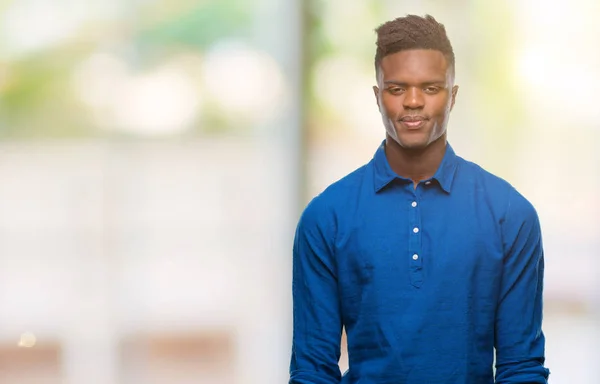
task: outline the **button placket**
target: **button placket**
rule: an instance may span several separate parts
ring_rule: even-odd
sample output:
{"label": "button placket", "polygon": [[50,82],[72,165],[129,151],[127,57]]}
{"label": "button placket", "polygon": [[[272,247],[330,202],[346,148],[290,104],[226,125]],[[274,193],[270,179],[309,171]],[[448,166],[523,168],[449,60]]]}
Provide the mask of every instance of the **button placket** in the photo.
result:
{"label": "button placket", "polygon": [[418,201],[416,194],[411,201],[409,199],[409,224],[410,228],[409,243],[409,264],[410,280],[412,285],[417,288],[421,286],[423,281],[421,249],[421,235],[420,204]]}

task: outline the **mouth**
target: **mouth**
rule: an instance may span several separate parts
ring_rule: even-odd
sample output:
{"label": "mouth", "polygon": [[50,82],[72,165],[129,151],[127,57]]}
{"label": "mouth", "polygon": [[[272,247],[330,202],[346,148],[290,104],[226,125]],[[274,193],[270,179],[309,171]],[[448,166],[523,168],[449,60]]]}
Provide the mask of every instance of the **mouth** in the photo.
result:
{"label": "mouth", "polygon": [[412,130],[420,128],[424,125],[427,119],[425,117],[421,116],[405,116],[398,121],[407,128]]}

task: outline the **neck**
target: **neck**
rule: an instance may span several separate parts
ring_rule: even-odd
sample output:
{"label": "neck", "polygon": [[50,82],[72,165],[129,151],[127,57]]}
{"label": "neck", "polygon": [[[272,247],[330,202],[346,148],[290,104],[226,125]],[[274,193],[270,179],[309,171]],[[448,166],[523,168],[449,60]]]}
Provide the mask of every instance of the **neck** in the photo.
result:
{"label": "neck", "polygon": [[408,149],[401,146],[394,140],[388,136],[386,137],[385,150],[386,156],[392,170],[398,175],[405,178],[411,179],[416,187],[419,182],[430,178],[434,175],[442,161],[446,150],[446,132],[441,137],[424,148],[416,149]]}

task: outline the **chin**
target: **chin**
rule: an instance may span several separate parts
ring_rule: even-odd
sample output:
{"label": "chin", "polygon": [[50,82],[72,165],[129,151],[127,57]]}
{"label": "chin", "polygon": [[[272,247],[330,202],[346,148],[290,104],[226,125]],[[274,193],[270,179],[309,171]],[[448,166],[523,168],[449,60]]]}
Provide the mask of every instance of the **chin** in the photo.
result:
{"label": "chin", "polygon": [[424,149],[432,143],[427,138],[409,137],[410,138],[399,136],[397,142],[402,148],[407,149],[415,150]]}
{"label": "chin", "polygon": [[410,142],[400,142],[400,146],[405,149],[408,150],[421,150],[427,148],[430,143],[426,142],[412,142],[408,141]]}
{"label": "chin", "polygon": [[428,132],[412,133],[406,134],[403,132],[394,139],[398,144],[401,147],[408,150],[421,150],[426,148],[437,142],[445,135],[442,134],[438,136],[433,136]]}

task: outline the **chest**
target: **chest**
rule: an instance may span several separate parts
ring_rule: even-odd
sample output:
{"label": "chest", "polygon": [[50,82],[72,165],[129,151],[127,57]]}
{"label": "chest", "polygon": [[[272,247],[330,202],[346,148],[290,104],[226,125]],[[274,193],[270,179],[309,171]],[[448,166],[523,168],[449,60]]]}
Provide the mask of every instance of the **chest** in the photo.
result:
{"label": "chest", "polygon": [[497,279],[502,269],[503,251],[499,217],[497,213],[483,201],[475,199],[468,195],[458,196],[441,195],[433,199],[422,199],[417,196],[396,196],[390,195],[359,207],[336,253],[341,282],[351,290],[368,286],[380,290],[418,288],[431,282],[442,288],[456,284],[476,285]]}

